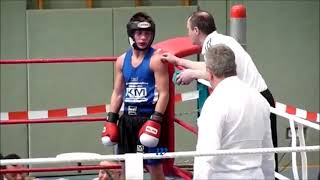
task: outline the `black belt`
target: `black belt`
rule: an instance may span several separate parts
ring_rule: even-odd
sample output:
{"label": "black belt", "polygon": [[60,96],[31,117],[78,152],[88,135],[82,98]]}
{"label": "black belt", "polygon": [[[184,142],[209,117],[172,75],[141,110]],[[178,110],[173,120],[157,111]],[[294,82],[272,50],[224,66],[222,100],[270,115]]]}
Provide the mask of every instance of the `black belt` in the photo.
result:
{"label": "black belt", "polygon": [[151,115],[154,111],[155,106],[145,105],[136,106],[134,105],[125,105],[124,110],[124,114],[132,116],[143,115]]}

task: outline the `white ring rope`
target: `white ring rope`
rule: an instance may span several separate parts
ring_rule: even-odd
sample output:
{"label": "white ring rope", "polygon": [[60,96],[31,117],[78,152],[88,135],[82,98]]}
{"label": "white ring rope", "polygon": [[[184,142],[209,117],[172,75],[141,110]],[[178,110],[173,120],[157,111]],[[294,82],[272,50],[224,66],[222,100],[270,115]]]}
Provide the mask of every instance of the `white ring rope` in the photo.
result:
{"label": "white ring rope", "polygon": [[[215,152],[207,153],[200,153],[195,151],[173,152],[169,152],[162,155],[158,155],[155,153],[150,153],[142,154],[142,159],[156,159],[179,158],[183,157],[204,156],[216,156],[233,155],[256,154],[273,153],[296,152],[302,152],[307,151],[305,152],[320,151],[320,146],[318,145],[316,146],[294,147],[288,147],[266,148],[247,149],[229,150],[216,150]],[[125,160],[125,154],[121,155],[102,155],[100,156],[94,155],[90,157],[87,156],[84,158],[69,157],[65,158],[41,158],[23,159],[19,159],[1,160],[1,165],[9,165],[22,164],[26,165],[47,164],[65,163],[86,162],[97,162],[105,160],[117,161],[118,160]]]}
{"label": "white ring rope", "polygon": [[283,112],[282,112],[279,110],[275,108],[271,107],[270,106],[270,111],[273,113],[286,118],[290,120],[288,121],[293,121],[295,122],[306,126],[317,130],[320,130],[320,124],[318,124],[305,120],[293,115]]}
{"label": "white ring rope", "polygon": [[[308,171],[307,164],[308,166],[307,160],[307,156],[306,152],[302,152],[300,153],[301,159],[301,167],[302,175],[302,179],[307,179],[308,175]],[[303,147],[304,145],[305,147],[305,143],[304,132],[303,126],[302,124],[298,124],[298,131],[299,145]]]}
{"label": "white ring rope", "polygon": [[280,180],[290,180],[290,179],[276,172],[274,173],[275,177],[276,178]]}
{"label": "white ring rope", "polygon": [[[294,179],[297,180],[299,179],[298,169],[297,167],[297,163],[296,152],[292,152],[291,157],[292,155],[292,170]],[[297,137],[295,128],[294,121],[293,121],[289,119],[289,123],[292,137],[291,139],[292,143],[292,147],[297,147],[297,143],[296,139]]]}

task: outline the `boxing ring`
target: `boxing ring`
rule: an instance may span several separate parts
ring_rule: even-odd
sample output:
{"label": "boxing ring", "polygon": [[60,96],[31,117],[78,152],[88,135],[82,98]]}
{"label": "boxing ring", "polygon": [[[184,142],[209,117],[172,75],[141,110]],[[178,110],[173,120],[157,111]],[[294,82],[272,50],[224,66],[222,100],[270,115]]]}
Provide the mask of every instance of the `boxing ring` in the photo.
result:
{"label": "boxing ring", "polygon": [[[174,165],[174,158],[202,156],[219,156],[247,154],[270,153],[281,153],[288,152],[292,153],[293,175],[295,179],[299,179],[296,154],[301,153],[301,165],[302,179],[308,179],[307,168],[307,157],[306,152],[319,151],[320,145],[310,146],[306,146],[303,129],[304,126],[320,131],[319,118],[319,113],[306,111],[277,102],[276,108],[270,107],[271,112],[288,120],[292,136],[292,147],[286,147],[269,148],[232,150],[218,150],[208,154],[198,153],[194,151],[175,152],[175,136],[174,123],[178,124],[191,133],[197,134],[197,129],[184,121],[175,117],[175,103],[197,99],[199,96],[199,92],[195,91],[181,94],[175,93],[175,88],[172,79],[175,68],[170,63],[169,68],[169,73],[170,83],[169,87],[170,93],[170,98],[166,113],[168,118],[167,122],[164,124],[163,133],[168,133],[167,146],[169,151],[160,156],[156,153],[144,154],[139,153],[119,155],[104,155],[90,154],[80,157],[69,157],[61,156],[46,158],[14,159],[15,160],[1,160],[1,165],[9,165],[20,164],[29,165],[90,162],[97,162],[105,160],[116,161],[125,160],[126,176],[127,179],[143,179],[143,159],[164,159],[164,171],[167,176],[171,176],[180,177],[184,179],[192,179],[192,173]],[[77,108],[69,108],[39,111],[1,112],[0,117],[0,125],[23,124],[46,123],[64,123],[87,122],[105,121],[105,117],[72,117],[75,116],[83,116],[108,112],[109,105],[99,105]],[[200,53],[200,47],[192,45],[191,41],[186,37],[178,37],[163,41],[154,45],[155,48],[159,48],[166,52],[170,52],[179,57],[184,57]],[[0,64],[20,64],[43,63],[74,63],[97,62],[114,62],[117,57],[95,57],[93,58],[74,58],[34,59],[0,60]],[[73,166],[53,168],[28,168],[16,170],[12,170],[0,169],[0,173],[35,172],[55,172],[70,171],[93,170],[108,168],[111,169],[119,169],[121,165],[107,166],[92,165],[88,166]],[[275,176],[279,179],[286,179],[287,177],[275,172]],[[208,85],[208,82],[204,80],[199,80],[199,82]],[[295,124],[299,127],[296,133]],[[297,146],[297,137],[299,141],[299,146]]]}

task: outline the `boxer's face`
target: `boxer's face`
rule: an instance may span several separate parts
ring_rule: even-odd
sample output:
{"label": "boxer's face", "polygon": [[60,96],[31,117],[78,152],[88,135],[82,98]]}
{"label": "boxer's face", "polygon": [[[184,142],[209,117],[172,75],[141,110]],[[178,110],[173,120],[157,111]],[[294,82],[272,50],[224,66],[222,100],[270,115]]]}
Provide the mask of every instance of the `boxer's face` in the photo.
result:
{"label": "boxer's face", "polygon": [[137,46],[142,49],[146,48],[151,40],[152,36],[153,36],[153,32],[149,31],[140,30],[136,30],[134,33],[134,38]]}

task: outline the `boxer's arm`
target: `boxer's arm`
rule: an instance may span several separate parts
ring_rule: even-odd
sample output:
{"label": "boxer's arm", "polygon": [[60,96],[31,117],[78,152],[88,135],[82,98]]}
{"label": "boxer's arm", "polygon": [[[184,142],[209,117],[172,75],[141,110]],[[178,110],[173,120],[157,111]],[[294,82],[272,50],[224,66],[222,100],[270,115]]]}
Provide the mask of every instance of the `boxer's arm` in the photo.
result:
{"label": "boxer's arm", "polygon": [[152,69],[154,73],[156,86],[157,90],[159,93],[159,98],[155,108],[155,112],[156,111],[163,114],[165,113],[166,109],[169,99],[169,81],[168,66],[167,64],[160,61],[160,55],[158,54],[156,54],[152,56],[151,65],[151,69]]}
{"label": "boxer's arm", "polygon": [[114,88],[111,97],[110,107],[109,110],[111,112],[117,113],[119,112],[123,101],[122,98],[125,85],[124,84],[124,80],[122,70],[123,63],[125,55],[126,54],[124,54],[117,58],[117,60],[115,66],[115,75]]}
{"label": "boxer's arm", "polygon": [[139,132],[139,139],[142,145],[149,147],[155,147],[158,145],[160,137],[161,130],[161,126],[166,109],[169,99],[169,89],[168,68],[167,64],[160,61],[160,57],[156,54],[154,54],[151,59],[150,67],[151,69],[154,73],[155,79],[155,83],[157,90],[159,94],[158,100],[156,104],[155,111],[150,118],[150,119],[145,122],[141,128]]}

